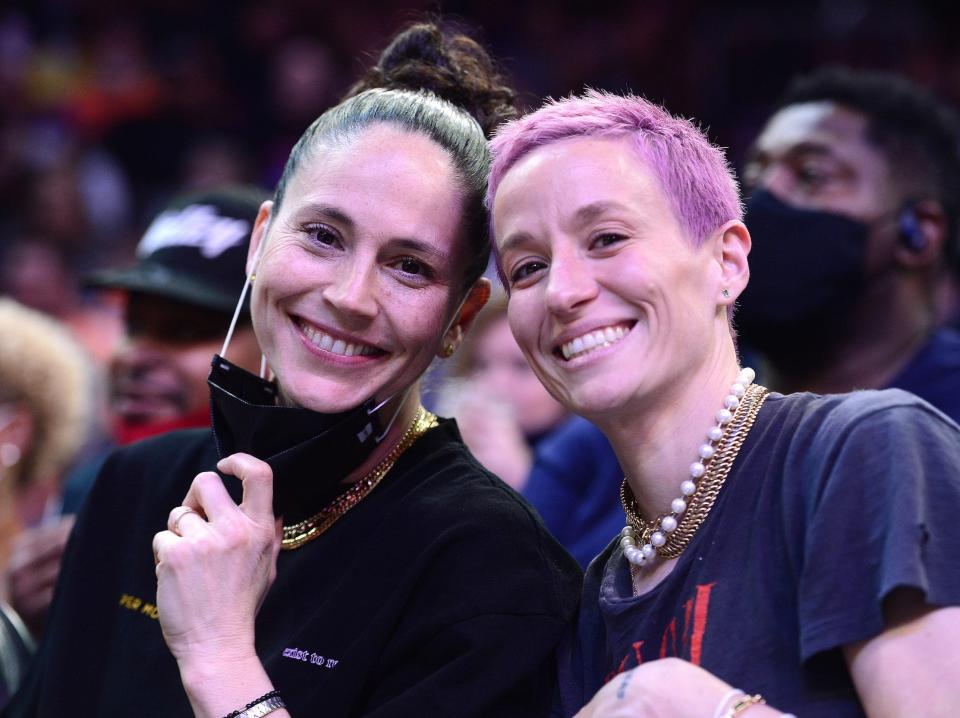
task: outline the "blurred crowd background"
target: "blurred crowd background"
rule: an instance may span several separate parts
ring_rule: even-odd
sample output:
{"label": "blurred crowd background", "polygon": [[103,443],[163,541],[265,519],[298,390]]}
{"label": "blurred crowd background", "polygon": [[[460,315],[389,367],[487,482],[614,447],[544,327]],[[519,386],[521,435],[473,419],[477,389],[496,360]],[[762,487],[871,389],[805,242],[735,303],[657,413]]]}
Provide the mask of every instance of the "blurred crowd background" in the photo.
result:
{"label": "blurred crowd background", "polygon": [[[181,0],[34,0],[3,3],[0,17],[0,239],[5,254],[0,281],[5,292],[53,314],[76,313],[70,273],[116,264],[129,256],[145,225],[176,191],[238,180],[272,188],[290,147],[308,123],[343,92],[369,58],[401,23],[438,11],[471,27],[501,60],[529,105],[590,85],[615,90],[630,89],[701,121],[737,161],[791,75],[828,63],[896,70],[960,104],[960,46],[956,41],[958,10],[953,3],[883,2],[836,0],[800,3],[667,1],[597,2],[454,0],[447,2],[328,2],[324,0],[243,0],[232,2]],[[87,342],[102,353],[103,336]]]}

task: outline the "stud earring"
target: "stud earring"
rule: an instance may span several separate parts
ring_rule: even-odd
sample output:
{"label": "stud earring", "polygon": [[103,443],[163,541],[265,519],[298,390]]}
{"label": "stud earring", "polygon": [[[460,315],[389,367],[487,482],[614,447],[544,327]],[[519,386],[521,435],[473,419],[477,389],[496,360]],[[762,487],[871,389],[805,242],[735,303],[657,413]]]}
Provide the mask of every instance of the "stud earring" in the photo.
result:
{"label": "stud earring", "polygon": [[456,347],[453,342],[449,342],[444,345],[442,350],[442,354],[443,358],[449,358],[455,353]]}
{"label": "stud earring", "polygon": [[255,282],[256,276],[255,272],[250,275],[249,281],[251,285]]}
{"label": "stud earring", "polygon": [[729,290],[727,288],[723,288],[721,291],[723,297],[725,298],[729,298],[730,294]]}

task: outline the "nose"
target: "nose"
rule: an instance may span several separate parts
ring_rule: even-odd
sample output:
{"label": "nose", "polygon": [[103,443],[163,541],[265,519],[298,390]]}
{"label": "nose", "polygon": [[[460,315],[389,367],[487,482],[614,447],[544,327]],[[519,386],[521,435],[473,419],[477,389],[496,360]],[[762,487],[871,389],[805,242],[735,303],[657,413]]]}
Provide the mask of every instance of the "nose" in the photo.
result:
{"label": "nose", "polygon": [[322,296],[329,304],[346,317],[356,320],[367,320],[376,315],[378,306],[375,294],[376,288],[376,280],[373,263],[357,257],[335,275],[322,291]]}
{"label": "nose", "polygon": [[576,313],[581,306],[596,297],[598,289],[597,283],[590,269],[587,259],[579,256],[575,251],[554,254],[550,264],[545,297],[546,304],[549,311],[562,318],[568,318]]}

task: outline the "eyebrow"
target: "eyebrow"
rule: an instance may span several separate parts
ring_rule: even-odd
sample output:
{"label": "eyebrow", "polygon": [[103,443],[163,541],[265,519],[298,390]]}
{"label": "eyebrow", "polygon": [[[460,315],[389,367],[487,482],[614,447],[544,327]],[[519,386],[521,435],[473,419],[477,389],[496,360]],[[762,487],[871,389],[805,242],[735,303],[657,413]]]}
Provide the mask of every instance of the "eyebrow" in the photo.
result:
{"label": "eyebrow", "polygon": [[[446,263],[450,263],[450,253],[445,252],[426,242],[414,238],[401,237],[389,239],[388,244],[396,248],[418,253],[431,258],[435,261]],[[356,224],[349,215],[336,206],[320,203],[307,203],[297,214],[306,213],[323,216],[338,223],[346,229],[352,231],[356,230]]]}
{"label": "eyebrow", "polygon": [[[615,201],[597,201],[583,206],[576,210],[573,216],[575,224],[581,226],[587,224],[608,212],[613,211],[630,212],[630,207]],[[533,238],[524,231],[519,231],[507,237],[498,249],[498,253],[502,256]]]}
{"label": "eyebrow", "polygon": [[577,223],[582,225],[594,220],[606,213],[612,210],[617,211],[629,211],[628,207],[618,202],[612,201],[597,201],[584,206],[578,209],[574,214],[574,218]]}
{"label": "eyebrow", "polygon": [[417,239],[409,238],[394,238],[389,241],[389,244],[394,247],[418,253],[429,257],[436,261],[446,264],[450,263],[450,253],[443,251],[432,245]]}
{"label": "eyebrow", "polygon": [[[805,141],[789,147],[787,151],[782,154],[786,157],[794,157],[800,155],[835,156],[835,153],[832,148],[822,143],[810,141]],[[759,148],[752,148],[748,154],[746,161],[747,163],[765,161],[769,159],[772,153],[767,150]]]}
{"label": "eyebrow", "polygon": [[519,231],[508,236],[497,250],[499,255],[503,256],[520,245],[532,240],[530,235],[523,231]]}
{"label": "eyebrow", "polygon": [[301,208],[296,214],[296,216],[301,216],[305,214],[322,215],[342,225],[346,228],[351,230],[355,228],[355,224],[351,217],[342,210],[332,205],[317,203],[308,203]]}

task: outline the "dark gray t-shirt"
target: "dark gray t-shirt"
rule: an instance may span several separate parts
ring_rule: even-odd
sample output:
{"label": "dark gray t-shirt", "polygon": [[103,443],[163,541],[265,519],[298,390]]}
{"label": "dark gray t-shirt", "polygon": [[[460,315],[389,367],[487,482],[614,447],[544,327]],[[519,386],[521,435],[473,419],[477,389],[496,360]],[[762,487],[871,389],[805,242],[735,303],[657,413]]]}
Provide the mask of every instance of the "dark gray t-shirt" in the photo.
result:
{"label": "dark gray t-shirt", "polygon": [[960,605],[960,474],[960,427],[937,410],[906,392],[891,390],[834,396],[772,394],[764,404],[711,513],[664,582],[640,597],[633,597],[627,563],[616,540],[591,564],[585,579],[583,600],[576,630],[560,654],[560,714],[571,716],[607,681],[620,672],[661,657],[676,656],[698,664],[739,689],[763,694],[771,705],[806,718],[864,716],[839,647],[876,636],[883,630],[882,602],[897,586],[919,588],[933,605]]}

